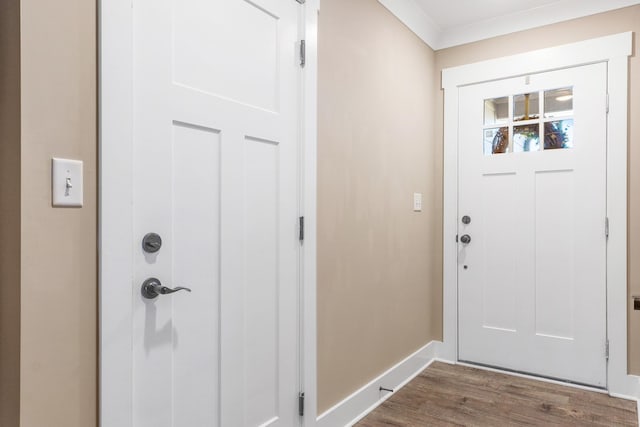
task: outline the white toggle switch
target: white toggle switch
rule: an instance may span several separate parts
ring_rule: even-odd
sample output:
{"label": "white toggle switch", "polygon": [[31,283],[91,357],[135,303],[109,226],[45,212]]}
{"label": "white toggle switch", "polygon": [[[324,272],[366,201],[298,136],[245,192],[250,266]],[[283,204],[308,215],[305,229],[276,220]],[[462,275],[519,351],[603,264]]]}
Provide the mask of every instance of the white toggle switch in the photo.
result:
{"label": "white toggle switch", "polygon": [[83,161],[56,158],[52,158],[52,202],[53,206],[62,207],[83,207]]}
{"label": "white toggle switch", "polygon": [[420,193],[414,193],[413,196],[413,211],[417,212],[421,212],[422,210],[422,194]]}

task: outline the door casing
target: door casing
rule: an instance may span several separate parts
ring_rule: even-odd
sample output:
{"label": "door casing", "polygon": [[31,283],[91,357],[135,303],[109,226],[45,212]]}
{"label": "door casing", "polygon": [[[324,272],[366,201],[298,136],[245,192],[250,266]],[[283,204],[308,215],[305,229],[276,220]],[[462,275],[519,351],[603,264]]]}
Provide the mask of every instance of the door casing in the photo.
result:
{"label": "door casing", "polygon": [[[99,2],[99,267],[99,424],[103,426],[132,426],[132,370],[130,357],[132,337],[130,328],[121,329],[121,324],[131,324],[132,310],[121,310],[130,297],[133,273],[132,254],[133,217],[131,203],[133,196],[131,184],[133,175],[133,36],[132,31],[133,13],[131,0],[107,0]],[[317,417],[316,354],[316,234],[317,94],[317,26],[320,0],[307,0],[300,5],[300,37],[306,41],[306,63],[301,73],[302,97],[301,152],[299,162],[299,209],[304,218],[304,241],[300,253],[301,284],[300,319],[300,391],[305,393],[305,415],[302,419],[302,425],[314,425]]]}
{"label": "door casing", "polygon": [[458,214],[458,88],[462,86],[606,61],[608,68],[607,80],[609,103],[609,113],[607,119],[607,213],[610,229],[607,251],[607,334],[609,342],[608,389],[610,395],[635,399],[640,397],[640,378],[627,374],[627,183],[628,59],[632,52],[632,32],[628,32],[589,40],[446,69],[442,73],[442,87],[444,91],[444,199],[443,234],[443,342],[438,352],[439,357],[452,362],[458,362],[458,322],[457,245],[456,241]]}

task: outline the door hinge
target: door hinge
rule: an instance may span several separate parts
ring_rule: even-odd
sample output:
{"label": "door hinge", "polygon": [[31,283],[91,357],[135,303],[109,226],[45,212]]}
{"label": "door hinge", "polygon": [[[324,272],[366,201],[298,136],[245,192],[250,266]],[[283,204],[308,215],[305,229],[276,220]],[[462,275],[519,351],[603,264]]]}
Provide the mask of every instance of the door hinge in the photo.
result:
{"label": "door hinge", "polygon": [[608,238],[609,236],[609,220],[607,216],[605,219],[605,237]]}
{"label": "door hinge", "polygon": [[304,240],[304,216],[300,216],[299,219],[299,241],[302,243]]}
{"label": "door hinge", "polygon": [[609,348],[610,348],[609,344],[609,340],[607,338],[605,345],[605,354],[606,360],[609,360]]}
{"label": "door hinge", "polygon": [[606,112],[608,115],[610,108],[609,93],[607,93],[606,96]]}
{"label": "door hinge", "polygon": [[298,395],[298,408],[299,416],[302,417],[304,416],[304,404],[305,394],[304,392],[300,392]]}
{"label": "door hinge", "polygon": [[304,39],[300,41],[300,49],[299,53],[300,57],[300,65],[303,69],[304,68],[306,64],[306,42]]}
{"label": "door hinge", "polygon": [[456,234],[455,239],[457,244],[459,241],[459,236]]}

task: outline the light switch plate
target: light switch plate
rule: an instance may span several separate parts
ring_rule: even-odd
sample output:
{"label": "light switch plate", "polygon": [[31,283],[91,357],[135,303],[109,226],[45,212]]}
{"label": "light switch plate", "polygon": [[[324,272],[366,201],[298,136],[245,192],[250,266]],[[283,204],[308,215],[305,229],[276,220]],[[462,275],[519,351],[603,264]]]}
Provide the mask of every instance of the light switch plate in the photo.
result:
{"label": "light switch plate", "polygon": [[417,212],[421,212],[422,210],[422,194],[420,193],[414,193],[413,196],[413,211]]}
{"label": "light switch plate", "polygon": [[57,158],[52,158],[52,203],[54,207],[83,207],[83,161]]}

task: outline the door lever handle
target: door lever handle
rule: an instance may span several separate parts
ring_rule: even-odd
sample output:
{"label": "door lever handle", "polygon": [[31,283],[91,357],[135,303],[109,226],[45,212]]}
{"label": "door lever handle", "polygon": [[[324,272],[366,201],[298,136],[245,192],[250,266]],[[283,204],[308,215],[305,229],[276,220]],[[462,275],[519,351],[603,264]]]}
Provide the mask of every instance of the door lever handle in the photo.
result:
{"label": "door lever handle", "polygon": [[191,292],[191,288],[181,287],[170,288],[162,285],[160,281],[156,278],[149,278],[144,281],[141,288],[141,292],[143,297],[147,299],[153,299],[160,295],[164,295],[174,293],[183,290]]}

